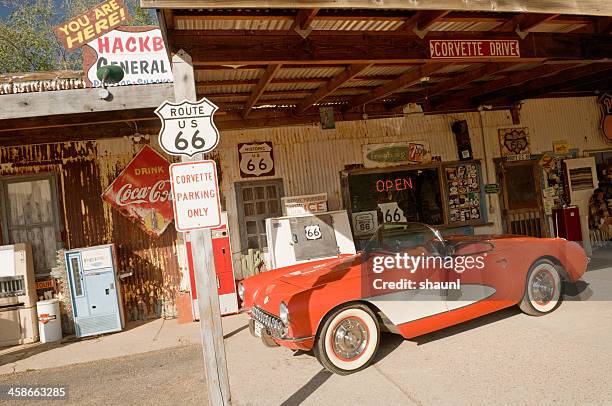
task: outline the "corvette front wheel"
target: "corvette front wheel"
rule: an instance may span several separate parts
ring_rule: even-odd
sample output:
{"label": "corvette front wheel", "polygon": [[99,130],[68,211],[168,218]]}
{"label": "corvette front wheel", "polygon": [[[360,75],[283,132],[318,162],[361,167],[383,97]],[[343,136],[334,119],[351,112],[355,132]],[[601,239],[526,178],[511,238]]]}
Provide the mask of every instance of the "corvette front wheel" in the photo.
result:
{"label": "corvette front wheel", "polygon": [[320,363],[328,370],[336,374],[345,375],[361,370],[370,364],[377,350],[380,338],[380,328],[375,314],[365,305],[355,304],[336,310],[328,316],[318,334],[314,349],[315,354]]}
{"label": "corvette front wheel", "polygon": [[520,309],[526,314],[534,316],[540,316],[551,312],[559,306],[562,300],[562,283],[560,275],[555,265],[549,259],[540,259],[533,264],[527,276],[525,291],[523,298],[519,305]]}

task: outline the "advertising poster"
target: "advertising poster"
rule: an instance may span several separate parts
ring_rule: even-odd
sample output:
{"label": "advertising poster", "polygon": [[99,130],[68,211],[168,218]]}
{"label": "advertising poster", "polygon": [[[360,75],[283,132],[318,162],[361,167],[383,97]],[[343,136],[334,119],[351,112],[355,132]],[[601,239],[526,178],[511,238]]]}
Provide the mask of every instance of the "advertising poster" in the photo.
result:
{"label": "advertising poster", "polygon": [[54,28],[55,34],[66,50],[71,51],[81,47],[90,41],[104,34],[109,32],[128,21],[129,17],[128,9],[122,0],[108,0],[99,4],[95,7],[82,14],[78,15]]}
{"label": "advertising poster", "polygon": [[173,210],[171,196],[171,190],[169,170],[169,162],[155,150],[145,145],[102,195],[103,200],[110,204],[116,210],[137,224],[151,237],[159,237],[173,220]]}

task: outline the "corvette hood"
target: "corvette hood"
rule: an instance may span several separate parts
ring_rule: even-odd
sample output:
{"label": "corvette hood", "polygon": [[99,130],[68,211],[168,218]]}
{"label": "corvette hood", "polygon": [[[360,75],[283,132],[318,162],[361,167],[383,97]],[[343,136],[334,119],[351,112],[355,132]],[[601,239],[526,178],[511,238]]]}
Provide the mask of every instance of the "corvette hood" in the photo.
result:
{"label": "corvette hood", "polygon": [[358,254],[340,258],[336,258],[314,264],[297,269],[293,269],[279,277],[279,280],[285,283],[302,288],[310,288],[336,281],[348,276],[349,273],[358,272],[353,270],[354,265],[360,265],[362,256],[359,252]]}

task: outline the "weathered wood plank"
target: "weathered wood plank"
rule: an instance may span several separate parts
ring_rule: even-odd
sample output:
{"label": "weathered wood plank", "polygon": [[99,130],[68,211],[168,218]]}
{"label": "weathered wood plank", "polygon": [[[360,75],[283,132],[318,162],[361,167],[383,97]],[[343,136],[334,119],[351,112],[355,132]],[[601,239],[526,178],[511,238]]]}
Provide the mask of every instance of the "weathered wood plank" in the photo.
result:
{"label": "weathered wood plank", "polygon": [[292,28],[296,28],[300,30],[307,30],[312,22],[315,18],[319,10],[320,9],[301,9],[295,18],[295,23]]}
{"label": "weathered wood plank", "polygon": [[357,97],[351,100],[346,108],[347,110],[375,101],[398,91],[404,88],[420,82],[425,77],[444,67],[449,65],[449,63],[435,63],[433,64],[425,64],[420,66],[401,75],[396,79],[376,88],[370,93]]}
{"label": "weathered wood plank", "polygon": [[[521,57],[512,60],[519,61],[540,61],[546,59],[570,59],[593,60],[608,58],[612,53],[612,37],[608,35],[597,36],[584,34],[532,33],[523,40],[512,34],[487,32],[430,32],[424,40],[417,37],[411,32],[387,32],[374,34],[314,32],[304,39],[297,35],[275,34],[269,32],[261,33],[252,32],[248,35],[212,35],[196,31],[185,31],[177,30],[170,33],[174,50],[185,49],[193,56],[195,62],[198,66],[211,65],[327,64],[388,63],[412,63],[435,62],[430,60],[429,39],[491,40],[496,39],[518,39]],[[464,60],[471,63],[496,61],[490,58]]]}
{"label": "weathered wood plank", "polygon": [[419,11],[413,16],[407,20],[397,29],[401,31],[415,30],[420,31],[424,31],[428,29],[432,24],[451,12],[448,10],[428,10],[426,11]]}
{"label": "weathered wood plank", "polygon": [[113,97],[109,101],[101,99],[98,94],[99,89],[95,88],[54,91],[34,93],[0,95],[0,120],[27,117],[46,116],[62,114],[75,114],[93,112],[115,111],[132,109],[155,108],[167,99],[173,99],[173,83],[158,84],[131,86],[120,86],[108,88]]}
{"label": "weathered wood plank", "polygon": [[302,113],[311,106],[324,98],[333,92],[346,82],[352,79],[367,68],[371,66],[371,64],[355,64],[349,66],[342,72],[330,80],[326,85],[322,86],[303,102],[299,104],[295,111],[299,114]]}
{"label": "weathered wood plank", "polygon": [[453,78],[427,88],[419,93],[405,96],[400,98],[388,107],[391,109],[402,107],[406,104],[417,101],[424,96],[431,97],[444,93],[457,87],[466,85],[479,79],[485,76],[492,75],[516,65],[515,63],[491,63],[472,69]]}
{"label": "weathered wood plank", "polygon": [[503,24],[494,28],[492,31],[499,32],[507,32],[514,31],[518,28],[523,32],[528,32],[540,24],[556,18],[560,14],[518,14]]}
{"label": "weathered wood plank", "polygon": [[535,78],[521,85],[492,94],[487,94],[472,98],[477,103],[482,103],[495,102],[499,100],[517,101],[532,98],[542,94],[548,93],[558,89],[573,85],[585,81],[591,80],[595,81],[609,76],[612,71],[612,64],[592,64],[585,66],[577,67],[570,69],[564,69],[553,76],[549,77],[544,81],[539,78]]}
{"label": "weathered wood plank", "polygon": [[266,70],[260,79],[258,83],[251,93],[249,98],[246,103],[244,111],[242,116],[245,118],[249,115],[252,108],[257,102],[265,90],[266,86],[270,83],[274,75],[278,72],[282,65],[278,64],[274,65],[270,65]]}
{"label": "weathered wood plank", "polygon": [[536,13],[550,13],[612,16],[612,2],[596,0],[500,0],[495,1],[487,0],[435,0],[421,1],[391,0],[380,1],[362,0],[296,0],[292,1],[282,0],[248,1],[236,0],[141,0],[141,5],[146,8],[195,9],[244,8],[312,8],[377,9],[428,10],[488,11],[507,12],[523,12],[527,10]]}

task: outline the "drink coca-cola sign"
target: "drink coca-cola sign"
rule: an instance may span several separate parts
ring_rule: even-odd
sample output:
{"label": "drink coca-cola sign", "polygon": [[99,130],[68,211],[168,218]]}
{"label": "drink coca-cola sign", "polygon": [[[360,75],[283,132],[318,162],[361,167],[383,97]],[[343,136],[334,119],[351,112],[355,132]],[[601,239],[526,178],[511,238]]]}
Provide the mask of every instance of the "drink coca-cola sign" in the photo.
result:
{"label": "drink coca-cola sign", "polygon": [[101,197],[122,214],[142,227],[147,234],[153,237],[159,237],[173,220],[173,211],[171,198],[171,187],[169,177],[169,162],[155,150],[148,146],[144,146],[141,150],[111,184]]}

